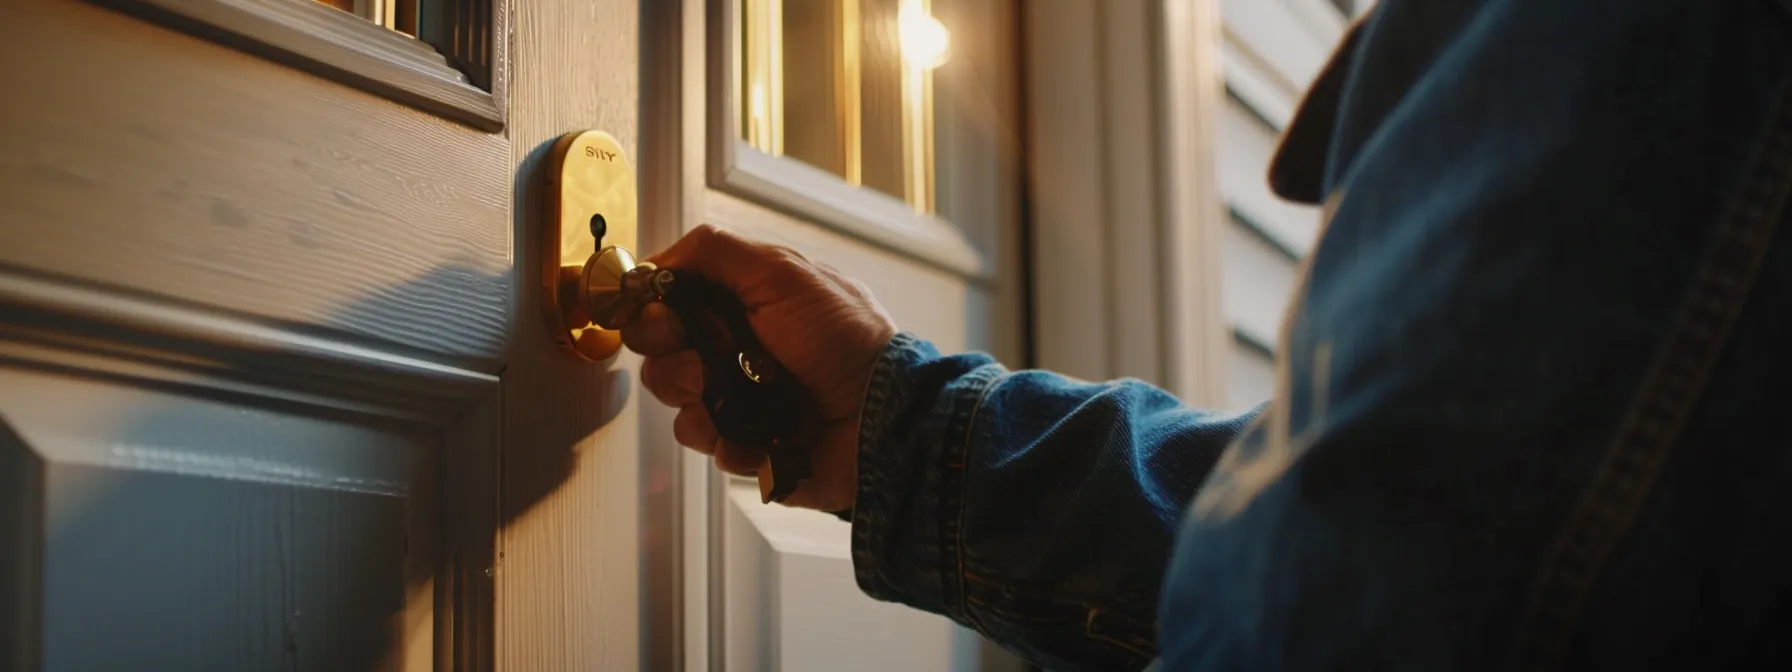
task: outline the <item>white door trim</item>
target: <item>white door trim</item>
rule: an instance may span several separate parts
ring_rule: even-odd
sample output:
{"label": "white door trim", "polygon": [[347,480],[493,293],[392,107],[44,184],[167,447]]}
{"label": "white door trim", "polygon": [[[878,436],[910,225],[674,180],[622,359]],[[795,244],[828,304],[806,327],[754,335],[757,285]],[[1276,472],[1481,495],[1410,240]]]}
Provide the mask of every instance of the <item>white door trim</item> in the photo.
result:
{"label": "white door trim", "polygon": [[1219,20],[1215,0],[1030,0],[1024,4],[1033,276],[1036,365],[1088,379],[1135,377],[1165,387],[1195,406],[1223,404],[1229,332],[1220,309],[1218,254],[1224,213],[1214,171],[1216,116],[1223,92],[1218,48]]}

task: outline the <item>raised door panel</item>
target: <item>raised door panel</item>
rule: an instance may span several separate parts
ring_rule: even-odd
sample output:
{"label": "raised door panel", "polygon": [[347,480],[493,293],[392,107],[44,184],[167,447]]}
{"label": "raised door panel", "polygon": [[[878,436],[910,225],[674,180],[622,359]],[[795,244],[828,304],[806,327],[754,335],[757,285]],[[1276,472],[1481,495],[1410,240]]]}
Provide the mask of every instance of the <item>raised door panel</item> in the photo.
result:
{"label": "raised door panel", "polygon": [[121,293],[208,307],[414,353],[473,369],[496,372],[504,350],[511,288],[510,155],[507,138],[454,123],[294,68],[77,0],[12,0],[0,5],[0,59],[10,63],[7,91],[0,99],[0,202],[0,269],[75,281]]}
{"label": "raised door panel", "polygon": [[[4,643],[15,669],[407,669],[474,666],[457,649],[477,646],[476,637],[456,645],[455,618],[468,626],[487,590],[455,591],[457,573],[479,566],[480,544],[462,533],[481,518],[442,496],[448,464],[489,457],[490,438],[461,415],[426,416],[395,408],[383,411],[300,384],[281,390],[163,357],[104,355],[77,346],[79,336],[24,329],[16,322],[0,333],[0,483],[10,495],[5,525]],[[316,362],[314,372],[327,377],[333,363]],[[479,496],[473,488],[457,490],[453,497]],[[495,379],[470,387],[495,390]]]}
{"label": "raised door panel", "polygon": [[[440,448],[427,436],[36,372],[0,369],[0,413],[6,421],[8,459],[42,494],[39,544],[24,546],[42,555],[42,659],[44,670],[148,668],[213,669],[367,669],[403,650],[392,645],[406,635],[408,517],[419,471]],[[428,588],[428,574],[416,576],[418,589]]]}
{"label": "raised door panel", "polygon": [[957,628],[950,621],[899,605],[869,600],[857,586],[850,556],[850,527],[826,514],[760,504],[756,486],[741,481],[726,488],[726,543],[731,552],[724,582],[730,587],[727,604],[731,628],[726,629],[726,670],[797,670],[852,669],[867,672],[888,671],[977,669],[959,660]]}

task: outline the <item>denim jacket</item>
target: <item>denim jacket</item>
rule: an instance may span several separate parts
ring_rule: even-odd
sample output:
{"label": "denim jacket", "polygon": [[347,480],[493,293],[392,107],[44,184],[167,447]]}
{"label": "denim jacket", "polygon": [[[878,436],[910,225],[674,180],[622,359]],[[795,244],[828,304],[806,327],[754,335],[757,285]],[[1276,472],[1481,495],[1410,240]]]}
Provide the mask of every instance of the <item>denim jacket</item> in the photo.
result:
{"label": "denim jacket", "polygon": [[1168,670],[1395,669],[1711,669],[1792,658],[1792,421],[1792,232],[1783,231],[1792,184],[1792,32],[1787,0],[1381,0],[1337,50],[1283,138],[1269,180],[1283,198],[1324,205],[1325,225],[1279,336],[1276,395],[1246,414],[1200,411],[1137,379],[1087,383],[1040,371],[1010,371],[983,354],[946,355],[909,334],[893,339],[877,365],[863,410],[853,556],[859,586],[871,596],[946,615],[1048,669],[1137,669],[1157,660]]}

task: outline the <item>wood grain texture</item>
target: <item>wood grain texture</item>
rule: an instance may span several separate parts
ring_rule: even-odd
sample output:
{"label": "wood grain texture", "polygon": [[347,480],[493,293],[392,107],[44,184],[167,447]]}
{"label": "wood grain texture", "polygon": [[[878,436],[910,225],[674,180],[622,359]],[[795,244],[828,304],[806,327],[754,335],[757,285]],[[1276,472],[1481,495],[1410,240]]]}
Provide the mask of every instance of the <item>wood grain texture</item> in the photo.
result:
{"label": "wood grain texture", "polygon": [[[500,670],[640,669],[643,654],[641,536],[667,532],[639,526],[640,501],[643,496],[638,415],[633,387],[637,358],[624,354],[608,366],[581,365],[552,348],[539,316],[538,297],[530,286],[515,299],[516,342],[503,377],[504,403],[502,468],[504,521],[497,572],[497,663]],[[513,29],[510,129],[517,172],[517,236],[531,242],[542,215],[535,181],[544,151],[563,133],[586,129],[604,130],[617,138],[637,165],[638,47],[638,3],[627,0],[540,0],[516,4]],[[537,245],[519,245],[518,268],[535,269]]]}
{"label": "wood grain texture", "polygon": [[512,277],[509,229],[509,142],[265,60],[72,0],[18,0],[0,5],[0,58],[35,66],[14,70],[9,95],[0,99],[0,122],[13,129],[0,142],[0,265],[210,307],[350,342],[371,343],[484,372],[496,372],[505,349]]}

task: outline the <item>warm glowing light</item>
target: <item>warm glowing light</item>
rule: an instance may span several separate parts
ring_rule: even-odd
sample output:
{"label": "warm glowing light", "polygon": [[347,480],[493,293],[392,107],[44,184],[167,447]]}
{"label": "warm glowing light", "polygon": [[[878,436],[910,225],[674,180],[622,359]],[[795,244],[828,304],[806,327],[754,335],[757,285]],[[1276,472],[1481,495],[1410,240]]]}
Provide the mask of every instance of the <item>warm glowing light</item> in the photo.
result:
{"label": "warm glowing light", "polygon": [[925,12],[918,0],[906,0],[901,7],[898,18],[898,37],[902,56],[911,66],[924,70],[930,70],[944,64],[949,59],[949,33],[943,24]]}

